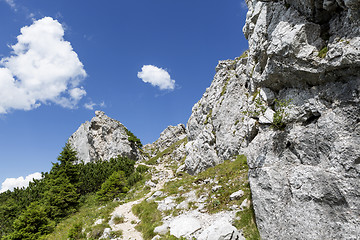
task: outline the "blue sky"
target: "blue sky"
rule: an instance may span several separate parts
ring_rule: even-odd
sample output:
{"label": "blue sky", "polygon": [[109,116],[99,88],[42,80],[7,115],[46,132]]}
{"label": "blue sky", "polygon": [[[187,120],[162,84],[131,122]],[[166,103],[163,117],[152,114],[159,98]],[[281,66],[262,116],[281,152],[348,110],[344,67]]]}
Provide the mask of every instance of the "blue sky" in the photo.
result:
{"label": "blue sky", "polygon": [[[0,0],[0,55],[1,59],[0,74],[0,147],[1,151],[0,184],[8,178],[25,177],[36,172],[49,171],[68,138],[84,122],[93,118],[95,110],[103,110],[107,115],[120,121],[146,144],[155,141],[167,126],[187,122],[193,105],[200,99],[205,90],[211,83],[218,60],[235,58],[248,48],[247,42],[242,32],[246,14],[246,8],[243,0],[185,0],[179,1],[159,0],[105,1],[83,0],[70,1],[28,0]],[[35,68],[39,64],[44,67]]]}

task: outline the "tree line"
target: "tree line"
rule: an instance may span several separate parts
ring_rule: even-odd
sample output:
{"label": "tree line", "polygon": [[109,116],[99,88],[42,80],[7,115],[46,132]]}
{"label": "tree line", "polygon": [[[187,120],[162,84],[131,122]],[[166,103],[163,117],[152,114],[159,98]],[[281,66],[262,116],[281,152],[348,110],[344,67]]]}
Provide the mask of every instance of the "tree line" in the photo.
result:
{"label": "tree line", "polygon": [[0,194],[0,236],[1,240],[20,240],[24,239],[32,240],[45,239],[47,234],[50,234],[58,223],[64,218],[77,211],[82,199],[88,194],[92,193],[96,193],[99,202],[104,202],[123,197],[136,182],[141,180],[143,169],[135,170],[135,161],[128,158],[119,156],[108,161],[99,160],[85,164],[78,161],[76,151],[72,149],[69,143],[67,143],[49,172],[42,173],[42,178],[29,183],[29,186],[25,188],[16,188],[12,191],[7,191]]}

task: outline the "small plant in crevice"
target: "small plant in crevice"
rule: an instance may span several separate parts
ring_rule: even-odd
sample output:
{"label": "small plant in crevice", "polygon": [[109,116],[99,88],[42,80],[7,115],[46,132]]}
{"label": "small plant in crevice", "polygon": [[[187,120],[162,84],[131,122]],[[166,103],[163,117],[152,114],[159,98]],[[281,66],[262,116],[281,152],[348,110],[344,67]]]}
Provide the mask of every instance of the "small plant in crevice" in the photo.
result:
{"label": "small plant in crevice", "polygon": [[228,79],[226,80],[224,85],[222,89],[222,91],[220,95],[223,96],[225,94],[227,87],[228,84],[230,80],[230,78],[226,78]]}
{"label": "small plant in crevice", "polygon": [[209,113],[208,113],[204,122],[204,126],[205,125],[209,122],[209,119],[211,119],[212,115],[212,109],[210,109]]}
{"label": "small plant in crevice", "polygon": [[327,46],[323,47],[320,51],[319,50],[318,57],[323,58],[325,58],[328,51],[328,47]]}
{"label": "small plant in crevice", "polygon": [[292,101],[291,99],[286,100],[286,99],[281,100],[275,99],[275,112],[273,116],[273,120],[272,125],[271,125],[273,129],[284,130],[286,126],[285,119],[289,114],[286,111],[287,107],[288,108]]}

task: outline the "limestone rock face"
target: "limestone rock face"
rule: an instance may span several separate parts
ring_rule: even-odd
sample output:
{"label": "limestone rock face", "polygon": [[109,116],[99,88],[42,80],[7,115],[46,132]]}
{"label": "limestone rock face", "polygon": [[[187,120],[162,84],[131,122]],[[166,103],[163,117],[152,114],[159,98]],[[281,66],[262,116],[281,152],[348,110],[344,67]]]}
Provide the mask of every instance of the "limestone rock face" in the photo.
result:
{"label": "limestone rock face", "polygon": [[86,163],[101,159],[102,160],[107,161],[111,158],[117,157],[119,155],[128,157],[135,160],[142,158],[139,148],[136,143],[128,140],[129,138],[128,132],[124,125],[117,121],[105,115],[105,113],[101,111],[95,111],[96,116],[92,118],[90,122],[86,122],[80,126],[78,130],[69,138],[69,142],[71,145],[78,153],[78,158]]}
{"label": "limestone rock face", "polygon": [[160,135],[159,139],[157,139],[154,143],[150,144],[146,144],[143,148],[144,151],[148,153],[151,157],[155,156],[158,152],[162,152],[168,148],[173,144],[183,139],[187,136],[186,133],[186,129],[184,125],[183,124],[179,124],[176,126],[168,126]]}
{"label": "limestone rock face", "polygon": [[188,138],[185,166],[189,173],[195,174],[239,154],[244,154],[248,157],[249,178],[257,224],[262,239],[357,239],[360,235],[360,29],[360,2],[356,0],[342,1],[343,0],[270,1],[246,0],[249,10],[244,30],[245,35],[249,41],[249,50],[240,57],[234,60],[220,61],[213,82],[193,109],[187,126]]}

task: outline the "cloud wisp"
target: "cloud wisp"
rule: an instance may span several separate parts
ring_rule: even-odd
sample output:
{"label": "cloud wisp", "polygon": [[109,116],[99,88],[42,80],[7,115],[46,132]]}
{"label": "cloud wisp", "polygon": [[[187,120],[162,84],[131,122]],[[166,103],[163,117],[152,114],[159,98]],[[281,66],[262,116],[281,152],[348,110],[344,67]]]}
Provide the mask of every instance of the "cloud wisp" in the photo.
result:
{"label": "cloud wisp", "polygon": [[171,79],[170,74],[165,70],[152,65],[144,65],[141,70],[137,75],[143,82],[148,83],[155,87],[159,87],[160,90],[174,90],[175,86],[175,80]]}
{"label": "cloud wisp", "polygon": [[42,178],[42,174],[38,172],[36,172],[25,177],[25,178],[21,176],[22,177],[14,178],[7,178],[2,184],[1,188],[0,193],[2,193],[8,190],[12,191],[15,187],[16,188],[28,187],[29,183],[33,181],[33,179],[40,179]]}
{"label": "cloud wisp", "polygon": [[17,9],[16,10],[16,5],[14,1],[15,0],[4,0],[10,7],[16,11]]}
{"label": "cloud wisp", "polygon": [[84,108],[88,109],[89,110],[94,110],[95,107],[106,107],[106,105],[104,101],[98,104],[93,102],[90,100],[90,101],[84,104]]}
{"label": "cloud wisp", "polygon": [[80,85],[81,81],[87,76],[83,65],[69,42],[63,39],[64,33],[64,28],[58,21],[49,17],[45,17],[39,20],[34,21],[32,25],[21,28],[21,33],[17,38],[17,43],[11,46],[13,51],[10,57],[2,58],[0,62],[0,114],[8,113],[11,110],[30,110],[38,107],[42,104],[54,103],[66,108],[75,108],[80,100],[86,95],[86,91]]}

